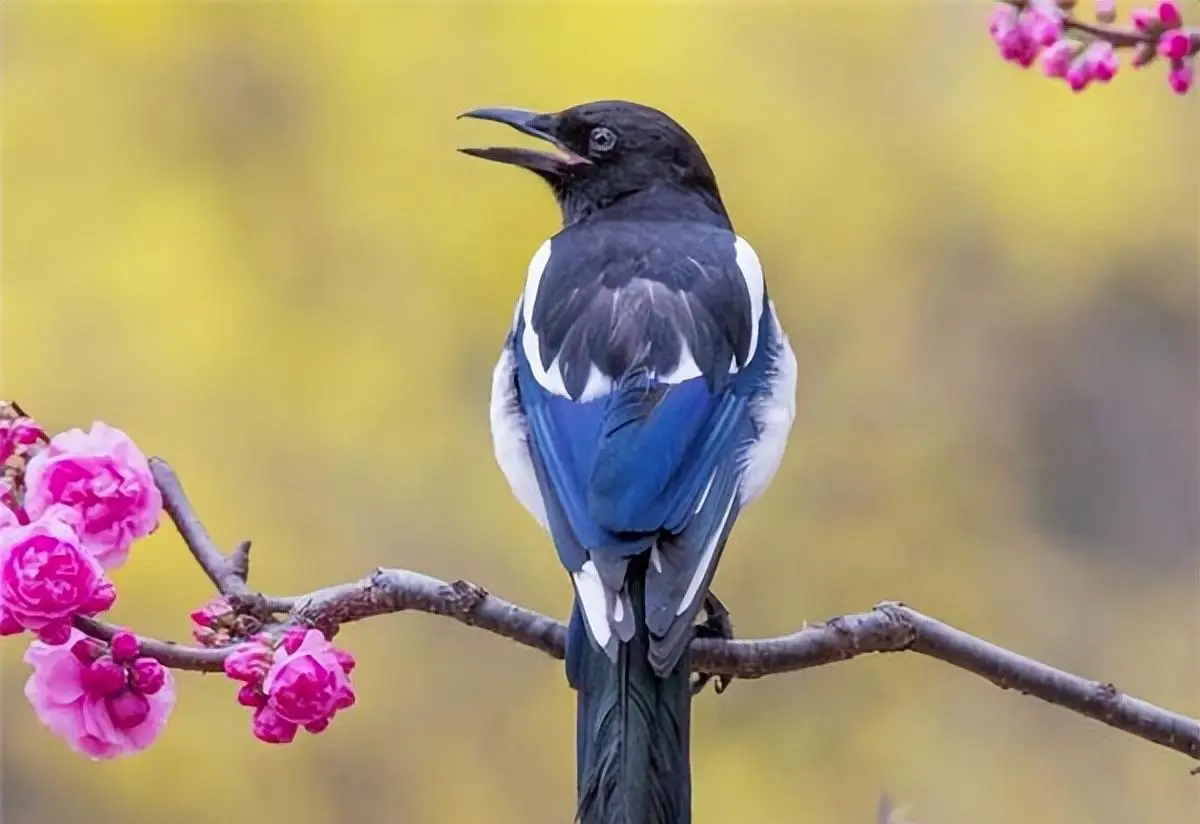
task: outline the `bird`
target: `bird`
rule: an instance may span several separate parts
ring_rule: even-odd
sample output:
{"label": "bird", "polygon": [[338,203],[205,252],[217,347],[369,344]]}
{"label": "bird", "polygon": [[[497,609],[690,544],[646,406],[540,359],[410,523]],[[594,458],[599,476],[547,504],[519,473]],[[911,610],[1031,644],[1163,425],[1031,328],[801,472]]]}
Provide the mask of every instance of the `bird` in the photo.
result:
{"label": "bird", "polygon": [[490,422],[495,457],[515,497],[549,535],[574,590],[565,652],[567,681],[576,692],[576,820],[583,824],[684,824],[691,821],[690,718],[693,689],[689,649],[702,608],[716,616],[718,631],[732,632],[710,587],[729,534],[740,513],[762,495],[779,469],[795,416],[796,359],[767,290],[758,254],[733,227],[710,164],[695,138],[663,111],[630,101],[600,100],[549,112],[503,107],[474,108],[458,117],[497,122],[545,143],[546,149],[493,146],[461,148],[466,155],[526,169],[548,184],[560,209],[562,226],[533,253],[491,383]]}

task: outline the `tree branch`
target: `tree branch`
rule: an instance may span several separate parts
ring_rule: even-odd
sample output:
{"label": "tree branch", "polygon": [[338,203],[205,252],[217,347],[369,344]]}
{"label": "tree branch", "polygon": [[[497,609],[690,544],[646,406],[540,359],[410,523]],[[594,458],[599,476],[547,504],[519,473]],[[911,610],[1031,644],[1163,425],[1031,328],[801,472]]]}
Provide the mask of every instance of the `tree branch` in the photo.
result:
{"label": "tree branch", "polygon": [[[1064,12],[1063,25],[1066,30],[1083,34],[1093,39],[1106,41],[1115,48],[1129,48],[1147,44],[1153,44],[1158,40],[1155,36],[1132,27],[1098,21],[1093,23],[1080,19],[1073,14],[1075,2],[1058,2],[1060,9]],[[1017,9],[1024,9],[1029,6],[1029,0],[998,0]]]}
{"label": "tree branch", "polygon": [[217,589],[224,596],[249,594],[248,583],[250,541],[242,541],[228,557],[223,554],[199,519],[185,493],[180,480],[168,463],[160,458],[152,457],[149,462],[151,472],[163,498],[163,506],[193,556]]}
{"label": "tree branch", "polygon": [[[1014,689],[1200,760],[1200,722],[1119,692],[1113,685],[1079,677],[1002,648],[954,628],[899,603],[881,603],[868,612],[837,617],[778,638],[754,640],[695,639],[692,645],[693,668],[698,672],[742,678],[754,678],[830,664],[871,653],[910,651],[937,659],[980,676],[1005,689]],[[566,629],[562,622],[499,598],[469,581],[447,582],[412,571],[380,568],[361,580],[297,596],[277,597],[251,592],[246,583],[249,542],[243,542],[229,557],[222,554],[189,503],[177,476],[165,461],[155,458],[150,463],[164,500],[164,506],[194,557],[235,610],[251,619],[262,632],[279,633],[294,623],[318,627],[331,637],[344,624],[380,615],[411,610],[446,616],[510,639],[559,659],[564,657]],[[205,672],[220,671],[231,648],[198,648],[163,641],[143,640],[141,652],[173,668]],[[109,640],[118,628],[94,619],[76,619],[76,627],[101,640]]]}

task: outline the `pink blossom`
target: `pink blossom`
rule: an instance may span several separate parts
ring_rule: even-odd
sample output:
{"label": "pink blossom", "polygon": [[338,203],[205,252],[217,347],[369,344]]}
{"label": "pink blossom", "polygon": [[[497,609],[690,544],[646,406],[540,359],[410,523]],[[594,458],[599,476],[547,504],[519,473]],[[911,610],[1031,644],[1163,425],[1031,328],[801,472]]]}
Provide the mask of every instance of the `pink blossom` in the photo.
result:
{"label": "pink blossom", "polygon": [[95,422],[89,432],[73,429],[56,435],[43,450],[31,459],[26,471],[26,510],[34,520],[54,504],[65,504],[79,514],[78,530],[85,549],[94,554],[105,569],[112,569],[123,564],[134,541],[149,534],[156,528],[162,501],[145,457],[126,434],[101,422]]}
{"label": "pink blossom", "polygon": [[1095,9],[1096,17],[1099,22],[1110,23],[1116,19],[1116,7],[1115,0],[1096,0],[1095,5]]}
{"label": "pink blossom", "polygon": [[174,707],[176,694],[173,680],[169,672],[163,670],[163,683],[153,695],[128,688],[106,694],[98,691],[85,674],[85,666],[73,652],[85,638],[82,632],[73,628],[67,643],[56,647],[34,641],[25,654],[25,660],[34,670],[25,687],[25,693],[40,720],[72,748],[95,759],[109,759],[143,750],[157,738]]}
{"label": "pink blossom", "polygon": [[269,699],[269,704],[283,719],[298,725],[303,725],[331,718],[339,710],[354,704],[355,696],[348,676],[332,645],[319,630],[308,629],[294,651],[282,646],[275,651],[274,662],[264,680],[262,689]]}
{"label": "pink blossom", "polygon": [[0,464],[7,462],[12,456],[32,446],[45,439],[46,435],[41,426],[35,421],[27,417],[18,417],[9,419],[0,419]]}
{"label": "pink blossom", "polygon": [[70,525],[54,517],[46,517],[27,525],[7,528],[0,533],[0,610],[3,614],[0,624],[10,630],[14,624],[49,635],[44,640],[64,640],[67,635],[57,629],[66,626],[74,615],[95,615],[108,609],[114,602],[116,593],[96,558],[82,549],[77,535]]}
{"label": "pink blossom", "polygon": [[1167,29],[1171,29],[1176,28],[1182,25],[1182,17],[1180,9],[1175,0],[1160,0],[1157,5],[1156,10],[1157,16],[1163,27]]}
{"label": "pink blossom", "polygon": [[1168,74],[1168,84],[1176,94],[1186,94],[1193,84],[1194,76],[1194,60],[1189,58],[1181,60],[1172,61],[1171,68]]}

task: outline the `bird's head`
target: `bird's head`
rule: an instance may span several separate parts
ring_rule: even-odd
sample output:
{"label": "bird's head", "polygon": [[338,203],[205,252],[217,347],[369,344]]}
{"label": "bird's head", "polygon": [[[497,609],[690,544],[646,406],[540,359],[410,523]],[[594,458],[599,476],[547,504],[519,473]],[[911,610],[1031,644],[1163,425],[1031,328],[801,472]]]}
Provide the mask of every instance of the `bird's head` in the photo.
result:
{"label": "bird's head", "polygon": [[550,185],[569,220],[597,211],[623,198],[663,184],[698,193],[720,205],[720,198],[714,173],[697,142],[683,127],[659,110],[626,101],[601,101],[583,104],[551,114],[508,108],[482,108],[463,113],[460,117],[500,122],[552,145],[553,151],[505,147],[461,148],[468,155],[518,166],[536,173]]}

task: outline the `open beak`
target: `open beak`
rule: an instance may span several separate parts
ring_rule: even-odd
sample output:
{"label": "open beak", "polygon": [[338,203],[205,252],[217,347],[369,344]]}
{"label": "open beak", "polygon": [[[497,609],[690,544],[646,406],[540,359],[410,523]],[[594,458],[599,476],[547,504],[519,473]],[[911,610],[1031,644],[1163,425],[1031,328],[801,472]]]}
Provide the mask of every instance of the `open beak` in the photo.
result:
{"label": "open beak", "polygon": [[458,118],[488,120],[505,124],[523,133],[545,141],[552,145],[557,151],[553,152],[511,147],[463,147],[459,151],[471,156],[521,167],[550,178],[560,177],[574,166],[591,165],[591,161],[573,152],[546,130],[553,122],[553,116],[515,108],[481,108],[462,113]]}

